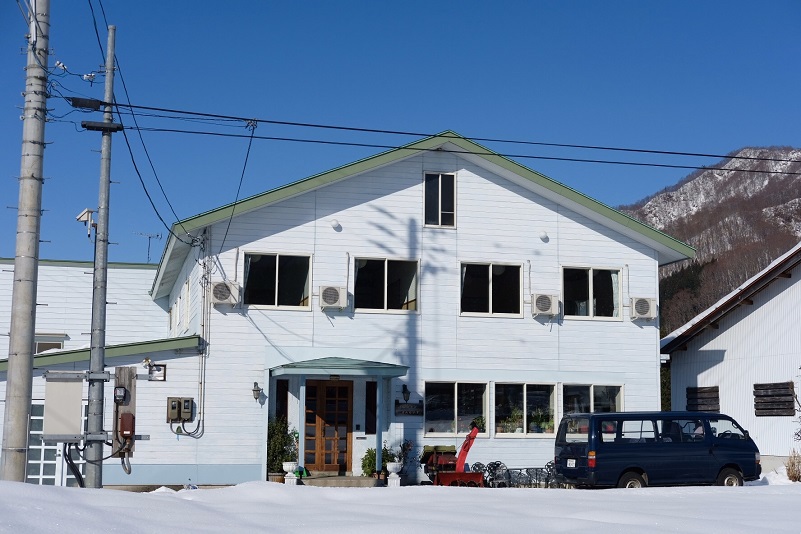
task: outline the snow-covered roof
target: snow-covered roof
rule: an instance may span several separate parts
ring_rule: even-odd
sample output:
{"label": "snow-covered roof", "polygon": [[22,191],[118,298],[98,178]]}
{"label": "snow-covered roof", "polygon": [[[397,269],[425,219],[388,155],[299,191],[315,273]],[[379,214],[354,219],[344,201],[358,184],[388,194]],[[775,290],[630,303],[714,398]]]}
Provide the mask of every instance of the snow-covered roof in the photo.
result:
{"label": "snow-covered roof", "polygon": [[683,346],[707,327],[717,321],[737,306],[750,299],[750,297],[762,290],[774,280],[786,273],[801,262],[801,242],[775,260],[764,269],[746,281],[730,293],[722,298],[712,306],[664,337],[660,343],[662,354],[669,354]]}

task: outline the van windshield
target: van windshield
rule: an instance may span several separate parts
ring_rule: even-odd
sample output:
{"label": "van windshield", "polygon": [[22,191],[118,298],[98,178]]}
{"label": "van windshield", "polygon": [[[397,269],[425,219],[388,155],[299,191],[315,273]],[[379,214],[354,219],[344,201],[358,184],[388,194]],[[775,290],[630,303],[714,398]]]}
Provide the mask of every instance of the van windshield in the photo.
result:
{"label": "van windshield", "polygon": [[560,426],[556,441],[559,444],[580,443],[587,444],[589,441],[589,418],[570,418],[562,421]]}

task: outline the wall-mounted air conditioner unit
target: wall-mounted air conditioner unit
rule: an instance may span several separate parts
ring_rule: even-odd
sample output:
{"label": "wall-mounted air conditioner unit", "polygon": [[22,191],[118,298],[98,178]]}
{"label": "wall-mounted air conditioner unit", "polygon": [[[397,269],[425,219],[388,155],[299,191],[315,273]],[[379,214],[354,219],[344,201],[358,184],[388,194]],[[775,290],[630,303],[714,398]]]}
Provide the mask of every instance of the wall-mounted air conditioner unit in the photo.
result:
{"label": "wall-mounted air conditioner unit", "polygon": [[226,304],[233,305],[239,302],[239,287],[235,282],[229,281],[218,281],[212,283],[211,292],[212,303],[215,305]]}
{"label": "wall-mounted air conditioner unit", "polygon": [[631,319],[652,319],[657,317],[657,301],[653,298],[632,297],[631,300]]}
{"label": "wall-mounted air conditioner unit", "polygon": [[321,309],[332,308],[344,309],[347,305],[347,288],[334,286],[320,286],[319,290],[320,300]]}
{"label": "wall-mounted air conditioner unit", "polygon": [[548,315],[553,316],[559,314],[559,300],[558,295],[544,294],[534,294],[531,299],[532,305],[532,312],[534,316],[541,315]]}

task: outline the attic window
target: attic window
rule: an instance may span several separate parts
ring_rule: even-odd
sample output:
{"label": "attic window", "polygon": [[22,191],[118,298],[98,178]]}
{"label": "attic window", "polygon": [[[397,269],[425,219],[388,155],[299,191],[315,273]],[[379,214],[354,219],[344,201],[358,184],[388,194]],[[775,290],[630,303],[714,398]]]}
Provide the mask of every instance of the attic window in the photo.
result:
{"label": "attic window", "polygon": [[282,307],[309,307],[309,291],[310,257],[273,254],[246,254],[245,259],[243,299],[245,305],[262,305]]}
{"label": "attic window", "polygon": [[450,174],[425,173],[425,224],[432,226],[444,226],[451,227],[455,226],[455,174]]}

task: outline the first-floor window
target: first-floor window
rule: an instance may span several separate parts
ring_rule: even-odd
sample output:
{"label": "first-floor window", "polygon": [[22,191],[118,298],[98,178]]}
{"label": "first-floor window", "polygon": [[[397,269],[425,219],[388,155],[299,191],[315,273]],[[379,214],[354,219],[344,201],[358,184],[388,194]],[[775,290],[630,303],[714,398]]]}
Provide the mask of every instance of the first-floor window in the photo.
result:
{"label": "first-floor window", "polygon": [[461,313],[511,314],[520,314],[521,306],[521,269],[519,265],[515,265],[491,263],[463,263],[461,277]]}
{"label": "first-floor window", "polygon": [[620,270],[588,268],[563,268],[563,303],[565,316],[594,317],[620,317]]}
{"label": "first-floor window", "polygon": [[563,414],[578,413],[603,412],[617,412],[622,410],[622,388],[619,386],[601,385],[563,385]]}
{"label": "first-floor window", "polygon": [[495,387],[495,431],[500,434],[507,433],[552,433],[554,429],[554,418],[555,398],[553,385],[535,384],[511,384],[497,383]]}
{"label": "first-floor window", "polygon": [[426,382],[425,387],[425,433],[468,433],[471,429],[471,423],[475,423],[482,432],[485,426],[487,384],[481,383],[431,382]]}
{"label": "first-floor window", "polygon": [[417,294],[418,290],[417,276],[418,268],[417,261],[407,261],[383,259],[361,259],[357,258],[355,264],[354,303],[355,309],[394,310],[418,310]]}
{"label": "first-floor window", "polygon": [[310,256],[299,256],[275,254],[245,254],[243,304],[258,305],[296,307],[309,307]]}

